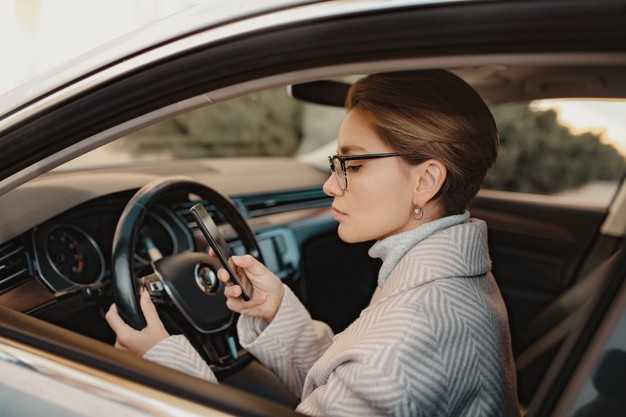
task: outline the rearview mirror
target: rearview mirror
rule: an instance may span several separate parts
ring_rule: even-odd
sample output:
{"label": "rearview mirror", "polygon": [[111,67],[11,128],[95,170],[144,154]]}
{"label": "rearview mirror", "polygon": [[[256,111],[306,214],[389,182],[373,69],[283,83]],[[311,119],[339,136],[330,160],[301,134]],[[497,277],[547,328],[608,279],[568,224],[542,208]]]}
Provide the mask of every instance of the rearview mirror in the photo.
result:
{"label": "rearview mirror", "polygon": [[348,91],[351,86],[350,84],[337,81],[327,80],[321,80],[305,83],[291,85],[287,87],[289,96],[297,99],[316,104],[338,107],[344,107]]}

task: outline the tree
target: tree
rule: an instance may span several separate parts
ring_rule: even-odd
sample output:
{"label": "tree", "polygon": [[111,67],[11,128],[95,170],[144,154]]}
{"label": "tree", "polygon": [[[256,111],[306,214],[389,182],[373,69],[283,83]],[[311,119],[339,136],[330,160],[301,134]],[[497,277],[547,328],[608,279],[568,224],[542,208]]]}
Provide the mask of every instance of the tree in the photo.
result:
{"label": "tree", "polygon": [[150,153],[166,153],[176,157],[233,156],[283,156],[292,155],[298,148],[301,138],[302,106],[300,102],[288,97],[284,88],[265,91],[218,103],[198,109],[148,127],[128,136],[119,142],[119,146],[135,155]]}
{"label": "tree", "polygon": [[572,134],[569,129],[559,123],[555,110],[536,111],[526,104],[499,106],[493,110],[498,126],[501,138],[501,147],[497,162],[489,172],[484,184],[484,188],[531,193],[552,194],[566,189],[575,188],[593,180],[620,180],[626,169],[625,158],[611,145],[602,142],[599,136],[589,132],[578,135]]}

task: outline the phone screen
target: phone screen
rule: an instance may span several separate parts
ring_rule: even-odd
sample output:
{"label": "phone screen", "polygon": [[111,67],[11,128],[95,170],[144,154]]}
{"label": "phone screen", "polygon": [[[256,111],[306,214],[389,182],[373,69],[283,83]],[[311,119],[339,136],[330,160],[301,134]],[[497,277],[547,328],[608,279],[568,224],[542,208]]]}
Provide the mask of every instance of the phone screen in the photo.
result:
{"label": "phone screen", "polygon": [[190,208],[190,212],[211,247],[215,253],[218,259],[224,268],[229,273],[231,281],[235,284],[240,286],[242,290],[242,298],[246,301],[250,301],[250,295],[228,262],[228,257],[232,252],[230,247],[205,208],[200,202]]}

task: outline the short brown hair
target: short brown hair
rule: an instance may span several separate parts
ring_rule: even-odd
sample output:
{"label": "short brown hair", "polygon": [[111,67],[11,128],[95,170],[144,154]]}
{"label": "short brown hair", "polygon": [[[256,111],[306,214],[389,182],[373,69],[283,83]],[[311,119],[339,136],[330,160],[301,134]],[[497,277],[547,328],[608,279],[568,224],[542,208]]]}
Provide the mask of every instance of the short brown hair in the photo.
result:
{"label": "short brown hair", "polygon": [[439,160],[447,167],[447,177],[439,192],[434,198],[440,198],[446,215],[462,213],[478,191],[488,170],[494,164],[499,148],[499,136],[493,116],[485,103],[476,91],[459,77],[445,70],[419,70],[411,71],[373,74],[359,80],[350,88],[345,105],[348,110],[355,109],[368,118],[383,141],[398,153],[407,164],[415,165],[430,159]]}

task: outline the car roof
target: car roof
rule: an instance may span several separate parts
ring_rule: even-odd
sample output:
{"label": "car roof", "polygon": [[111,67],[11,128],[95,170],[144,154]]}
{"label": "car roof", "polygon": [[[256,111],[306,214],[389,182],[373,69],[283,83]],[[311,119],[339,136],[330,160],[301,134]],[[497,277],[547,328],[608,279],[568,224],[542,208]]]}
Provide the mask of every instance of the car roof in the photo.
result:
{"label": "car roof", "polygon": [[[186,48],[195,48],[193,35],[244,20],[248,31],[260,30],[269,25],[292,24],[300,20],[306,20],[344,14],[354,14],[413,6],[427,7],[449,3],[478,3],[473,0],[399,0],[380,2],[365,1],[333,2],[314,0],[268,0],[261,2],[237,0],[228,2],[216,1],[198,3],[177,13],[146,25],[78,56],[37,76],[0,96],[0,132],[20,121],[20,111],[27,116],[33,112],[23,112],[29,103],[40,102],[50,106],[62,99],[64,87],[73,87],[66,94],[78,94],[96,83],[103,83],[123,72],[132,71],[156,56],[146,54],[161,48],[162,57],[176,48],[178,53]],[[563,57],[559,57],[559,65],[550,66],[550,54],[546,54],[546,67],[525,64],[522,60],[508,66],[497,65],[471,66],[457,72],[477,89],[488,102],[495,103],[510,100],[542,98],[555,94],[565,96],[579,96],[624,97],[626,87],[621,79],[621,68],[608,68],[624,63],[607,56],[610,65],[601,67],[588,67],[582,72],[579,65],[570,70],[563,66]],[[240,27],[221,36],[236,35]],[[580,85],[587,86],[587,93],[581,92]],[[568,92],[568,86],[576,88],[576,93]],[[172,45],[176,40],[180,40],[177,45]],[[145,55],[145,60],[137,58]],[[207,42],[203,39],[195,42]]]}

